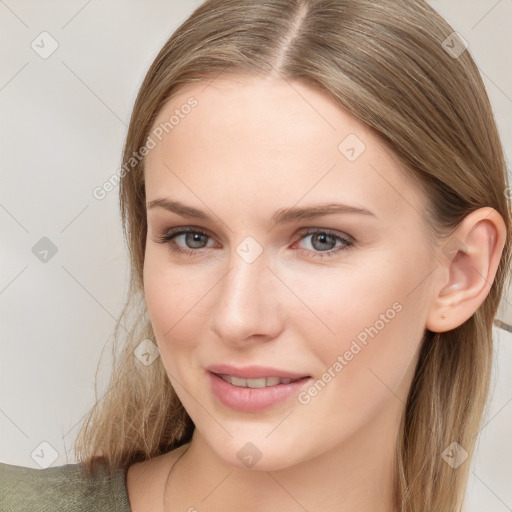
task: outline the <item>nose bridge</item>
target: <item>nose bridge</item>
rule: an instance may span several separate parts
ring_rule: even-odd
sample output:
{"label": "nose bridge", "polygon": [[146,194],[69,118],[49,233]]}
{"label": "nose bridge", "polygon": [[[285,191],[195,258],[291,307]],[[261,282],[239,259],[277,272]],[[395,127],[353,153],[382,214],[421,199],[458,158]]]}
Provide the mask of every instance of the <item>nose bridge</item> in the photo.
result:
{"label": "nose bridge", "polygon": [[219,285],[212,312],[212,327],[223,340],[231,342],[243,341],[251,336],[256,335],[274,336],[278,328],[278,310],[277,299],[272,281],[272,274],[267,267],[267,255],[251,241],[246,239],[233,249],[229,262],[229,271]]}

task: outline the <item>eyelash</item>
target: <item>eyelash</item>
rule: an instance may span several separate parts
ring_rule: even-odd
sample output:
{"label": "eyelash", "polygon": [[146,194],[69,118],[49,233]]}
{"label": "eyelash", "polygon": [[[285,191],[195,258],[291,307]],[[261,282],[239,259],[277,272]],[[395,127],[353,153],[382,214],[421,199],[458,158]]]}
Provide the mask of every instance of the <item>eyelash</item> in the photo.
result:
{"label": "eyelash", "polygon": [[[309,236],[316,234],[326,234],[338,241],[342,242],[345,246],[325,251],[313,251],[305,249],[299,249],[302,251],[310,254],[314,257],[322,259],[328,257],[332,257],[341,252],[347,252],[354,248],[354,241],[339,235],[335,232],[327,229],[321,229],[315,228],[301,234],[300,241]],[[172,239],[182,234],[192,233],[201,235],[212,238],[208,233],[198,228],[186,227],[188,228],[177,228],[170,230],[163,235],[157,238],[157,243],[168,244],[172,252],[194,257],[204,248],[194,250],[190,249],[184,249],[178,246]]]}

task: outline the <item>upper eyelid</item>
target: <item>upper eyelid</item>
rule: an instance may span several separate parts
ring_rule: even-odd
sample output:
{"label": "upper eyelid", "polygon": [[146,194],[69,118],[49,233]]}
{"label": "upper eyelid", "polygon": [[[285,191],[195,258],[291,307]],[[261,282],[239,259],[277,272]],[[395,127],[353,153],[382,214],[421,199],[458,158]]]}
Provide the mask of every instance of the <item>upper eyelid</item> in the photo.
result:
{"label": "upper eyelid", "polygon": [[[337,231],[337,230],[330,228],[312,227],[305,227],[298,230],[294,236],[301,236],[303,238],[316,233],[325,233],[334,237],[343,239],[354,244],[355,240],[351,235],[346,233]],[[181,226],[168,229],[163,233],[163,237],[168,236],[177,235],[189,232],[196,233],[202,233],[212,239],[217,240],[217,237],[210,231],[208,229],[197,226]]]}

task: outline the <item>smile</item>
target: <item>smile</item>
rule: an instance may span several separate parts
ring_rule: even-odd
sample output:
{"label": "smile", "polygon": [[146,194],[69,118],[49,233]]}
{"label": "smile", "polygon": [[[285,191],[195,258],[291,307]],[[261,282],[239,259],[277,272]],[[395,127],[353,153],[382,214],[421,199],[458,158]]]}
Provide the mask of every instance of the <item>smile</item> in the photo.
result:
{"label": "smile", "polygon": [[291,399],[312,382],[312,377],[300,377],[296,378],[286,377],[269,377],[247,378],[237,377],[222,373],[218,374],[210,371],[208,377],[211,392],[217,401],[223,405],[241,412],[256,412],[276,406],[281,403],[287,401],[291,404]]}
{"label": "smile", "polygon": [[289,384],[290,382],[294,382],[301,379],[297,379],[274,377],[265,377],[252,379],[248,379],[221,374],[219,376],[225,381],[235,386],[240,387],[259,388],[270,387],[275,386],[281,384]]}

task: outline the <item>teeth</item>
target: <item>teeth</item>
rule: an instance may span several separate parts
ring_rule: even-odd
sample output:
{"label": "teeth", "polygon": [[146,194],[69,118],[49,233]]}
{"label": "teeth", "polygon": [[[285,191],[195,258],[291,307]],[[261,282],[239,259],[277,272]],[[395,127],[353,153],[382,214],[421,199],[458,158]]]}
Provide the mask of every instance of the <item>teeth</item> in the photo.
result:
{"label": "teeth", "polygon": [[[289,378],[269,377],[265,378],[249,379],[240,378],[227,375],[220,375],[221,378],[227,382],[239,387],[260,388],[268,387],[273,386],[280,384],[287,384],[293,381]],[[299,379],[293,379],[294,381]]]}

